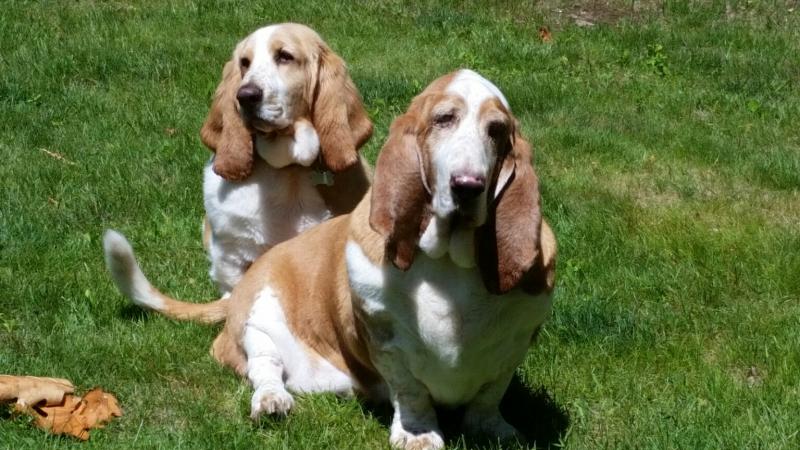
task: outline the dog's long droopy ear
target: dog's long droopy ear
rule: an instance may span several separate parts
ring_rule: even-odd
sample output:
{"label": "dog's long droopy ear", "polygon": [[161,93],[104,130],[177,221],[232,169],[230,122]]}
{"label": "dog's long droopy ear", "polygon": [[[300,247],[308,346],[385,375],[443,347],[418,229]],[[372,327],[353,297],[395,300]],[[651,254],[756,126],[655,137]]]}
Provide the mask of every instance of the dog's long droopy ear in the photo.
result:
{"label": "dog's long droopy ear", "polygon": [[239,181],[245,179],[253,172],[253,143],[251,134],[247,129],[236,107],[236,94],[241,77],[240,69],[235,58],[225,64],[221,81],[216,90],[212,104],[207,117],[201,129],[201,139],[206,146],[216,153],[213,165],[214,172],[226,179],[232,181]]}
{"label": "dog's long droopy ear", "polygon": [[377,159],[373,184],[369,219],[371,227],[385,238],[386,257],[399,269],[407,271],[413,260],[422,225],[423,217],[431,200],[422,179],[424,175],[421,165],[414,119],[407,114],[396,119],[390,129],[390,134]]}
{"label": "dog's long droopy ear", "polygon": [[492,203],[487,221],[476,233],[477,262],[486,288],[492,293],[502,294],[519,285],[528,293],[537,293],[544,288],[538,286],[540,277],[535,273],[540,267],[542,258],[540,244],[541,216],[538,180],[531,164],[531,145],[515,132],[512,149],[505,158],[498,177],[495,201]]}
{"label": "dog's long droopy ear", "polygon": [[319,137],[322,156],[328,169],[334,172],[343,171],[358,163],[357,151],[371,136],[373,127],[365,110],[359,94],[341,58],[325,45],[321,43],[316,81],[312,102],[312,121]]}

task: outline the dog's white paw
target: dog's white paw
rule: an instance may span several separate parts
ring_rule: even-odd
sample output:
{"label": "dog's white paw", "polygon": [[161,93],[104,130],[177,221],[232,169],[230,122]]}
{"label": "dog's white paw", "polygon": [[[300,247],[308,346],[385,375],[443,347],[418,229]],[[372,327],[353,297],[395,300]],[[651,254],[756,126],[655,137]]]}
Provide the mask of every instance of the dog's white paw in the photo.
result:
{"label": "dog's white paw", "polygon": [[440,432],[436,431],[430,431],[418,434],[414,434],[405,430],[401,427],[392,427],[390,438],[390,443],[393,448],[404,450],[438,450],[444,448],[444,441]]}
{"label": "dog's white paw", "polygon": [[254,420],[258,419],[262,414],[275,415],[287,415],[294,405],[294,400],[291,394],[281,387],[277,388],[271,386],[267,387],[261,386],[254,393],[251,400],[251,412],[250,417]]}

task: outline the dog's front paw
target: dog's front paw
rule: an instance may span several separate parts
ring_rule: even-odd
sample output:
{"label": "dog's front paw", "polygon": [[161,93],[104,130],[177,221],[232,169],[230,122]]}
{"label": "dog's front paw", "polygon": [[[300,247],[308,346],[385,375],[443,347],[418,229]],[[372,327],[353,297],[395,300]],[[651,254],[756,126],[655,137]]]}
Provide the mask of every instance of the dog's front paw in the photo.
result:
{"label": "dog's front paw", "polygon": [[523,437],[518,430],[507,422],[498,414],[489,416],[485,415],[474,415],[466,414],[464,421],[464,429],[468,434],[479,435],[493,439],[498,439],[501,441],[522,441]]}
{"label": "dog's front paw", "polygon": [[414,434],[405,430],[401,427],[393,427],[390,437],[390,443],[393,448],[404,450],[438,450],[444,448],[444,441],[439,431],[430,431],[418,434]]}
{"label": "dog's front paw", "polygon": [[293,406],[294,402],[292,395],[283,388],[267,387],[261,386],[254,393],[251,400],[251,419],[255,420],[265,413],[269,415],[287,415]]}

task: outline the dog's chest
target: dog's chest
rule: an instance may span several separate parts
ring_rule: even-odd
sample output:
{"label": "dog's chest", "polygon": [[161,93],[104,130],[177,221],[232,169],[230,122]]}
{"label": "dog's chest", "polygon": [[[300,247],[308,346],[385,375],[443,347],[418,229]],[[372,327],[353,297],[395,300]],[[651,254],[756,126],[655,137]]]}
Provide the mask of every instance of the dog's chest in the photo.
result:
{"label": "dog's chest", "polygon": [[355,306],[366,327],[373,345],[380,351],[401,358],[403,364],[413,377],[422,382],[436,401],[443,404],[456,405],[468,403],[486,384],[508,375],[522,361],[534,331],[550,313],[551,300],[549,295],[533,296],[514,291],[502,296],[495,296],[487,292],[477,270],[458,268],[446,258],[435,260],[419,253],[407,273],[391,267],[377,268],[365,257],[358,246],[350,242],[347,251],[347,260],[351,286],[355,295]]}
{"label": "dog's chest", "polygon": [[262,161],[257,160],[253,173],[248,179],[242,182],[230,182],[221,178],[214,173],[209,162],[204,171],[204,201],[207,215],[215,239],[221,240],[232,239],[247,245],[272,246],[291,238],[305,230],[329,218],[331,213],[314,185],[310,176],[310,169],[291,167],[276,169],[271,167]]}

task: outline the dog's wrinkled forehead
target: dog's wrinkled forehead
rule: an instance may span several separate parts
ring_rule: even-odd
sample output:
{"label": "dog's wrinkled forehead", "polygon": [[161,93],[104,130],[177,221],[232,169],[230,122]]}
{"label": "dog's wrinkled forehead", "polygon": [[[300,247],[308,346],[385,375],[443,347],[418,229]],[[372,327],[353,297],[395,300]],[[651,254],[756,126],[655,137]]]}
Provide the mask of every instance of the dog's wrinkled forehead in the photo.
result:
{"label": "dog's wrinkled forehead", "polygon": [[259,54],[269,51],[270,47],[270,41],[276,33],[280,25],[272,25],[260,28],[249,35],[240,44],[238,50],[239,56],[253,59],[255,57]]}
{"label": "dog's wrinkled forehead", "polygon": [[268,43],[270,39],[281,26],[282,25],[271,25],[260,28],[252,33],[247,39],[252,44],[257,46],[261,45],[262,46]]}
{"label": "dog's wrinkled forehead", "polygon": [[279,25],[271,25],[260,28],[252,33],[243,40],[239,47],[240,57],[246,57],[252,59],[257,59],[264,58],[264,61],[256,61],[261,63],[268,62],[273,62],[269,55],[276,50],[287,46],[292,47],[296,46],[296,37],[286,25],[281,24]]}
{"label": "dog's wrinkled forehead", "polygon": [[510,113],[511,110],[508,101],[499,89],[491,82],[472,70],[464,69],[457,72],[446,88],[445,92],[451,94],[461,96],[467,103],[469,110],[477,112],[485,101],[492,98],[497,98]]}
{"label": "dog's wrinkled forehead", "polygon": [[313,58],[311,45],[322,40],[313,30],[299,24],[285,23],[284,24],[270,25],[258,29],[242,40],[237,48],[239,58],[248,58],[255,64],[265,64],[275,66],[275,53],[280,50],[288,51],[292,58],[302,62],[307,58]]}

